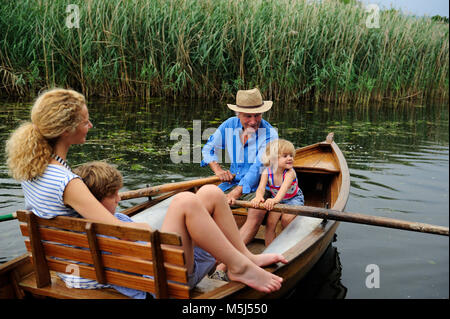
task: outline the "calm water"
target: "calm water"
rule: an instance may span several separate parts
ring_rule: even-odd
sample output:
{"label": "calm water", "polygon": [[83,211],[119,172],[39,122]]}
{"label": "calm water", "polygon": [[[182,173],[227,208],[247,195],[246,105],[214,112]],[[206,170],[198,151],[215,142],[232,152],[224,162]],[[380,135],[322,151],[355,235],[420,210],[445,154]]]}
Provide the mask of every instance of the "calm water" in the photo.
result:
{"label": "calm water", "polygon": [[[350,211],[447,226],[449,222],[449,144],[448,105],[431,104],[394,106],[390,105],[363,107],[357,105],[341,107],[331,106],[280,105],[276,102],[272,110],[264,117],[278,128],[280,136],[292,141],[296,146],[303,146],[325,139],[328,132],[335,131],[335,139],[346,157],[351,175],[351,191],[346,210]],[[345,223],[341,223],[338,229],[336,241],[327,251],[323,259],[290,297],[297,298],[449,298],[449,237]],[[210,128],[217,128],[223,120],[233,115],[223,103],[171,102],[156,100],[149,102],[96,100],[89,103],[90,113],[94,126],[85,145],[72,148],[68,160],[72,166],[91,160],[105,159],[117,165],[124,175],[124,189],[135,189],[151,185],[210,175],[209,168],[200,168],[198,163],[173,164],[168,153],[177,140],[169,138],[173,128],[185,128],[192,141],[191,160],[205,141],[193,127],[193,120],[201,120],[201,133]],[[29,116],[30,103],[4,102],[0,103],[0,215],[23,208],[24,202],[19,184],[8,178],[4,155],[4,143],[10,131]],[[25,249],[16,221],[0,222],[0,263],[25,253]],[[366,280],[375,274],[373,268],[366,270],[369,265],[379,270],[379,288],[367,288]],[[142,200],[133,200],[120,204],[124,209]]]}

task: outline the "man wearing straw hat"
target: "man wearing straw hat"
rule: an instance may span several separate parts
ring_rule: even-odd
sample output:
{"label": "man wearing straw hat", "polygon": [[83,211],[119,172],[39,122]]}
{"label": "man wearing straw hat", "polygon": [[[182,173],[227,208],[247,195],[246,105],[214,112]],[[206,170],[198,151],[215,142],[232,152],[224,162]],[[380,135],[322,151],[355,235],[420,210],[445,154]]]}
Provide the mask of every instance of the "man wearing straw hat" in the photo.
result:
{"label": "man wearing straw hat", "polygon": [[[201,165],[202,167],[208,165],[222,182],[219,186],[226,194],[229,204],[233,204],[236,199],[247,200],[253,199],[258,186],[262,170],[261,157],[269,140],[278,139],[277,131],[266,121],[262,119],[262,114],[272,107],[273,101],[263,101],[260,91],[256,88],[249,90],[238,90],[236,97],[236,104],[227,104],[230,109],[236,112],[236,116],[230,118],[223,122],[215,132],[209,138],[202,150],[203,159]],[[246,244],[252,240],[259,228],[267,211],[253,208],[248,210],[248,216],[245,223],[240,230],[241,237]],[[229,170],[223,169],[220,164],[222,149],[226,149],[231,166]]]}

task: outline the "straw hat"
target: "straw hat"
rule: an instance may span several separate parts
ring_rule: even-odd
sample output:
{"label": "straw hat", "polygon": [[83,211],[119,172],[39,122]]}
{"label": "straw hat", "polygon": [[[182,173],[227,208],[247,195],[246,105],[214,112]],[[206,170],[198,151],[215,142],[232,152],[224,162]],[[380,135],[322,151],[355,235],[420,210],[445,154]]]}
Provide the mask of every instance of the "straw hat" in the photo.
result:
{"label": "straw hat", "polygon": [[238,90],[236,97],[236,105],[230,104],[226,104],[230,109],[238,112],[249,113],[262,113],[268,111],[272,107],[273,101],[263,101],[260,91],[256,88],[249,90]]}

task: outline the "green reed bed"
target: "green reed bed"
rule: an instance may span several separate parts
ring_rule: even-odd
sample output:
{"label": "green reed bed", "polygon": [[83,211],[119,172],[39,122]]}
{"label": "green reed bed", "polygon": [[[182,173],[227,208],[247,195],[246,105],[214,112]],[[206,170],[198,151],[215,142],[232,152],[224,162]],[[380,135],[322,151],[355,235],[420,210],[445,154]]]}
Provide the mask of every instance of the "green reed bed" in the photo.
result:
{"label": "green reed bed", "polygon": [[[435,98],[448,99],[449,53],[449,25],[426,18],[407,17],[396,11],[381,11],[378,28],[367,28],[366,23],[369,14],[361,5],[343,4],[339,1],[271,0],[125,0],[91,1],[60,0],[46,1],[2,0],[0,6],[0,93],[11,95],[32,95],[44,87],[63,86],[79,89],[87,95],[112,96],[229,98],[240,88],[260,87],[265,97],[273,99],[300,100],[310,99],[341,102],[354,101],[366,103],[370,101]],[[69,4],[78,4],[80,15],[79,28],[67,28],[66,21],[68,15],[66,9]]]}

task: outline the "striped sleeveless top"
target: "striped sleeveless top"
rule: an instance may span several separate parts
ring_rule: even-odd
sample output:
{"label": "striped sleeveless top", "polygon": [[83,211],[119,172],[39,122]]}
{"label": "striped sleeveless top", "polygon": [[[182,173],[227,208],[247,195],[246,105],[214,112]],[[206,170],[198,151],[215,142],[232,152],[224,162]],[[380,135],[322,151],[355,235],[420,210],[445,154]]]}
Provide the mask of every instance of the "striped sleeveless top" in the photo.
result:
{"label": "striped sleeveless top", "polygon": [[[281,186],[276,186],[274,182],[273,173],[272,169],[268,167],[267,169],[268,173],[268,182],[270,191],[273,197],[277,197],[276,196]],[[288,189],[285,195],[282,200],[290,199],[296,196],[299,189],[298,182],[296,177],[292,182],[291,186]],[[285,176],[288,171],[286,168],[283,173],[283,177],[282,181],[284,182]]]}
{"label": "striped sleeveless top", "polygon": [[26,209],[31,211],[36,215],[42,218],[49,219],[61,215],[65,216],[80,217],[77,212],[64,204],[63,199],[64,190],[70,181],[75,178],[79,178],[79,176],[73,173],[68,169],[62,166],[53,164],[49,164],[43,174],[31,180],[26,181],[22,181],[21,185],[24,193]]}
{"label": "striped sleeveless top", "polygon": [[[43,174],[31,180],[26,181],[22,181],[21,185],[24,193],[26,207],[25,208],[41,218],[50,219],[59,216],[81,217],[76,211],[64,204],[63,197],[64,191],[68,183],[75,178],[80,178],[79,176],[71,172],[70,168],[53,164],[49,164]],[[107,285],[103,285],[94,280],[82,278],[74,275],[65,274],[61,273],[57,273],[60,278],[65,282],[68,287],[86,289],[95,289],[107,287]],[[71,245],[62,245],[69,247]]]}

